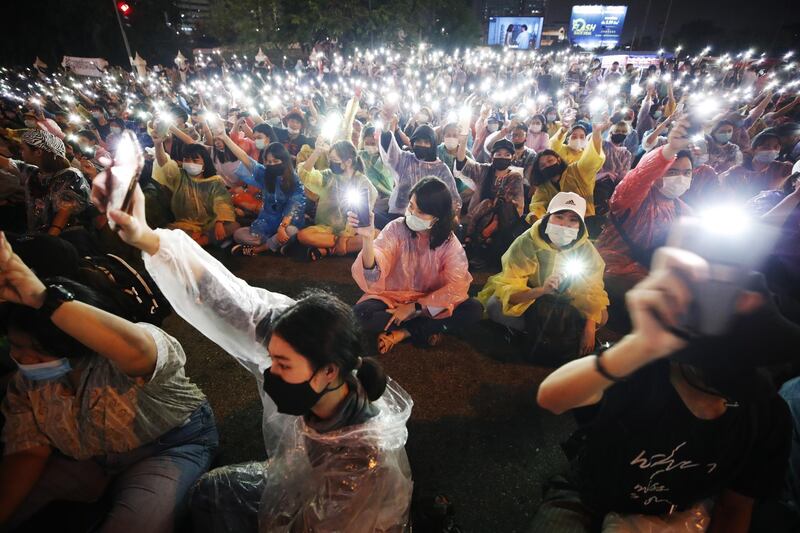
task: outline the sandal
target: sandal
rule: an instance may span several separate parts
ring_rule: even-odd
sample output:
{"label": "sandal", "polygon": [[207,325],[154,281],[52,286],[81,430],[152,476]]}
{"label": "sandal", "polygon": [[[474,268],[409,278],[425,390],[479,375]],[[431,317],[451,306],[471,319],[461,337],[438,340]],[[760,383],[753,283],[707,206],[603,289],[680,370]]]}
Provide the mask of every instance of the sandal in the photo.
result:
{"label": "sandal", "polygon": [[320,248],[310,247],[307,253],[308,261],[315,262],[325,257],[333,255],[335,249],[331,248]]}
{"label": "sandal", "polygon": [[230,253],[234,256],[255,256],[260,255],[255,251],[255,247],[251,245],[247,245],[237,244],[231,248]]}
{"label": "sandal", "polygon": [[384,331],[378,335],[377,339],[378,343],[378,350],[380,354],[385,354],[392,350],[396,345],[404,341],[407,337],[399,331]]}

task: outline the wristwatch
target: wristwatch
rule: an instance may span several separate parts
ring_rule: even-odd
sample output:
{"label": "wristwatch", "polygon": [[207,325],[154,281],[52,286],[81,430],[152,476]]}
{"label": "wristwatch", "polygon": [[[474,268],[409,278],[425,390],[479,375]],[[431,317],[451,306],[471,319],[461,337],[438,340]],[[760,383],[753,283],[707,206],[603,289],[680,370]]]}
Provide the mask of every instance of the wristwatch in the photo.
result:
{"label": "wristwatch", "polygon": [[74,300],[76,296],[62,285],[58,284],[53,284],[46,287],[45,298],[43,305],[39,310],[39,312],[50,318],[55,311],[63,304]]}

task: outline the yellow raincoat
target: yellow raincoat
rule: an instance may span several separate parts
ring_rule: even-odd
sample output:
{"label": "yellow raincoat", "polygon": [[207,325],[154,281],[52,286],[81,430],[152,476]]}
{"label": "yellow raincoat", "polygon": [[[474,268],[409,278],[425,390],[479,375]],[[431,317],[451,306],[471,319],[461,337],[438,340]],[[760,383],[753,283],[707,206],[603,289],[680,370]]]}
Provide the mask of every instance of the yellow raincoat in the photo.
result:
{"label": "yellow raincoat", "polygon": [[570,163],[564,160],[568,165],[566,169],[562,174],[557,187],[553,182],[547,182],[538,186],[532,198],[530,206],[530,212],[527,219],[530,224],[534,217],[540,220],[546,213],[547,207],[554,196],[559,192],[573,192],[583,197],[587,202],[586,216],[591,216],[595,214],[595,208],[593,198],[596,176],[597,172],[601,169],[605,161],[605,155],[601,149],[597,151],[590,137],[587,147],[583,151],[577,161]]}
{"label": "yellow raincoat", "polygon": [[554,134],[550,138],[549,145],[550,149],[556,152],[562,159],[568,165],[579,160],[584,152],[574,150],[564,143],[566,137],[570,130],[569,129],[559,130],[557,129]]}
{"label": "yellow raincoat", "polygon": [[225,185],[223,178],[217,175],[208,178],[200,177],[191,177],[173,160],[168,155],[168,161],[164,166],[160,166],[157,161],[154,162],[152,176],[160,184],[165,187],[172,193],[171,208],[175,221],[171,227],[193,232],[207,232],[213,229],[214,225],[217,221],[226,222],[235,222],[236,218],[232,199]]}
{"label": "yellow raincoat", "polygon": [[502,258],[502,271],[488,279],[486,284],[477,297],[485,307],[490,297],[495,296],[501,301],[503,314],[512,317],[519,317],[532,305],[533,301],[512,305],[508,302],[511,296],[532,288],[541,287],[549,276],[556,272],[560,272],[567,261],[578,260],[584,265],[584,273],[573,281],[567,289],[566,294],[572,298],[572,305],[588,319],[597,323],[601,322],[603,312],[610,303],[604,288],[603,279],[605,264],[584,230],[582,237],[572,246],[562,250],[546,242],[539,234],[542,221],[538,219],[532,227],[516,239]]}

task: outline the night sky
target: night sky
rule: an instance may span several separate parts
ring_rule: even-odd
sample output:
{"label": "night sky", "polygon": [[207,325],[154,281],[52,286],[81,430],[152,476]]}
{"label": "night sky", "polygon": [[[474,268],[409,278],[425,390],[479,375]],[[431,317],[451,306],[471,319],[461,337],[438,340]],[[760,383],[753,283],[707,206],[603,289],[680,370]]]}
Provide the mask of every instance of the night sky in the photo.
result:
{"label": "night sky", "polygon": [[[762,29],[766,32],[780,23],[790,24],[800,22],[800,0],[673,0],[669,21],[664,39],[668,40],[670,34],[678,30],[682,24],[693,20],[704,19],[714,19],[717,26],[733,29],[738,29],[749,25],[755,29]],[[568,22],[573,5],[605,4],[610,5],[629,5],[623,32],[623,41],[630,40],[633,36],[636,26],[643,23],[648,2],[644,0],[632,0],[616,2],[610,0],[602,1],[579,1],[549,0],[546,23]],[[647,34],[658,40],[663,22],[666,16],[669,0],[652,0],[647,26]]]}

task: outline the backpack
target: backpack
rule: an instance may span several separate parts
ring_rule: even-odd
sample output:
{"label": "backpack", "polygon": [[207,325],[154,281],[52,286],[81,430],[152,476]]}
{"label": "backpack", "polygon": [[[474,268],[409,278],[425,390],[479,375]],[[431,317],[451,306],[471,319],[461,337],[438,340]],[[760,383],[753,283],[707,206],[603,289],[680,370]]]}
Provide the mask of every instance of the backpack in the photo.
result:
{"label": "backpack", "polygon": [[140,272],[120,257],[112,254],[83,257],[79,270],[80,276],[87,284],[111,297],[118,305],[122,311],[121,316],[132,322],[145,322],[160,326],[165,318],[171,314],[172,308],[155,283],[150,275],[144,270]]}

